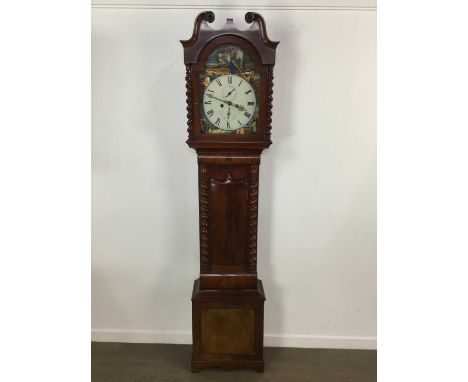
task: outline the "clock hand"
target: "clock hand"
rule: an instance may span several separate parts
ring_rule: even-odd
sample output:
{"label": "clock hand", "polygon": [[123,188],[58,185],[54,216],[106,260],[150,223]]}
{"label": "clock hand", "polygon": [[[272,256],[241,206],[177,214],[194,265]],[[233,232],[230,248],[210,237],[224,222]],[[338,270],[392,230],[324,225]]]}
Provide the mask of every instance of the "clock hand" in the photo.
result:
{"label": "clock hand", "polygon": [[227,115],[227,119],[229,119],[230,115],[230,106],[229,104],[228,114]]}
{"label": "clock hand", "polygon": [[230,101],[226,101],[218,98],[210,94],[208,94],[206,95],[210,98],[213,98],[221,102],[225,103],[229,105],[232,105],[232,102]]}
{"label": "clock hand", "polygon": [[246,109],[241,105],[235,104],[233,106],[237,108],[238,110],[243,111]]}
{"label": "clock hand", "polygon": [[221,102],[225,103],[230,106],[234,106],[236,108],[241,111],[244,111],[245,109],[245,107],[241,105],[235,104],[234,104],[230,101],[223,100],[216,97],[210,94],[208,94],[206,95],[210,98],[213,98]]}
{"label": "clock hand", "polygon": [[230,95],[235,89],[234,87],[226,96],[226,97],[230,96]]}

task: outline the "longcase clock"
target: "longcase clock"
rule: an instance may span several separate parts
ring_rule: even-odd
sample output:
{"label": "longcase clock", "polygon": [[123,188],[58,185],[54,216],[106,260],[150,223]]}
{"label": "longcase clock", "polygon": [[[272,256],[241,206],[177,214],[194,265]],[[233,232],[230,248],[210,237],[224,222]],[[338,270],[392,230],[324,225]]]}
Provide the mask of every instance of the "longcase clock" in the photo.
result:
{"label": "longcase clock", "polygon": [[215,19],[214,12],[202,12],[196,18],[192,38],[182,41],[186,71],[188,134],[187,144],[197,152],[199,181],[200,276],[194,283],[192,298],[193,351],[192,356],[192,371],[196,372],[205,367],[240,368],[251,368],[260,372],[264,371],[263,350],[263,316],[265,296],[261,280],[257,279],[257,239],[258,191],[260,156],[263,150],[270,146],[272,103],[273,71],[277,43],[267,37],[265,22],[259,14],[248,12],[244,19],[252,26],[245,30],[236,29],[232,19],[228,19],[223,28],[216,31],[208,25]]}

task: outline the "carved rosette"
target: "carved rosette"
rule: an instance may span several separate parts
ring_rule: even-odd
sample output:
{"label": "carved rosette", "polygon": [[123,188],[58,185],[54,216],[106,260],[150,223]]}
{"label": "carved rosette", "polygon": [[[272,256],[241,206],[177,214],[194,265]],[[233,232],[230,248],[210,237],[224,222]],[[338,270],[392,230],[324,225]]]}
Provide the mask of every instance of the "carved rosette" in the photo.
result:
{"label": "carved rosette", "polygon": [[271,131],[272,113],[273,91],[273,77],[274,79],[273,70],[273,66],[269,66],[268,73],[267,95],[266,106],[266,127],[265,129],[266,139],[271,145]]}
{"label": "carved rosette", "polygon": [[208,194],[209,182],[207,174],[208,169],[206,165],[201,165],[200,168],[200,273],[208,273],[210,268],[209,262],[208,241]]}
{"label": "carved rosette", "polygon": [[256,273],[257,257],[257,231],[258,209],[258,181],[259,165],[252,165],[250,171],[249,194],[249,244],[247,260],[248,272],[251,273]]}
{"label": "carved rosette", "polygon": [[185,79],[186,81],[187,111],[187,124],[188,126],[187,131],[189,135],[189,139],[193,137],[193,95],[192,91],[191,72],[191,65],[186,65],[186,75]]}

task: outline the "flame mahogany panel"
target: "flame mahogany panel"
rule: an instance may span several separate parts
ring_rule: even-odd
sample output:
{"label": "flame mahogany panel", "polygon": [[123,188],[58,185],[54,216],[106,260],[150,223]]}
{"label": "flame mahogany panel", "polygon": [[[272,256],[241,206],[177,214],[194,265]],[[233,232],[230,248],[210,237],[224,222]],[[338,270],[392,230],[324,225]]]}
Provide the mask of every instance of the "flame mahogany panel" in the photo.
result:
{"label": "flame mahogany panel", "polygon": [[211,273],[234,273],[247,272],[248,230],[248,184],[249,166],[208,166],[208,173],[210,183],[208,197],[208,217],[209,231],[211,235],[209,239],[209,255],[211,259]]}

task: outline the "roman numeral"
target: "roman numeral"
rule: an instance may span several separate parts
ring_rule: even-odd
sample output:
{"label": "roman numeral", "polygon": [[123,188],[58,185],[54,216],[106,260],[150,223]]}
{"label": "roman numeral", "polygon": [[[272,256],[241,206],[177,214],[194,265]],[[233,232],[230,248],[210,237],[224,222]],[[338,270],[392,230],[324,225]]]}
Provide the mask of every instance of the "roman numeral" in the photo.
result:
{"label": "roman numeral", "polygon": [[243,124],[238,120],[238,122],[241,126]]}
{"label": "roman numeral", "polygon": [[214,111],[213,110],[209,110],[208,112],[207,110],[207,114],[210,118],[214,113]]}
{"label": "roman numeral", "polygon": [[230,124],[231,123],[227,122],[227,128],[230,129]]}
{"label": "roman numeral", "polygon": [[231,84],[232,84],[232,78],[230,75],[228,78],[228,83]]}
{"label": "roman numeral", "polygon": [[238,85],[239,87],[243,81],[242,78]]}
{"label": "roman numeral", "polygon": [[245,112],[244,115],[248,118],[250,118],[251,114],[247,112]]}
{"label": "roman numeral", "polygon": [[215,92],[213,90],[209,89],[207,89],[207,91],[211,92]]}
{"label": "roman numeral", "polygon": [[210,101],[206,101],[203,103],[207,104],[211,104],[212,103],[211,99]]}
{"label": "roman numeral", "polygon": [[216,122],[215,123],[218,127],[220,123],[220,118],[217,118]]}
{"label": "roman numeral", "polygon": [[[254,102],[248,102],[248,105],[254,105]],[[211,101],[210,102],[211,104]]]}
{"label": "roman numeral", "polygon": [[222,85],[220,79],[217,79],[216,81],[220,87]]}
{"label": "roman numeral", "polygon": [[248,94],[252,92],[251,88],[250,90],[246,91],[245,94]]}

